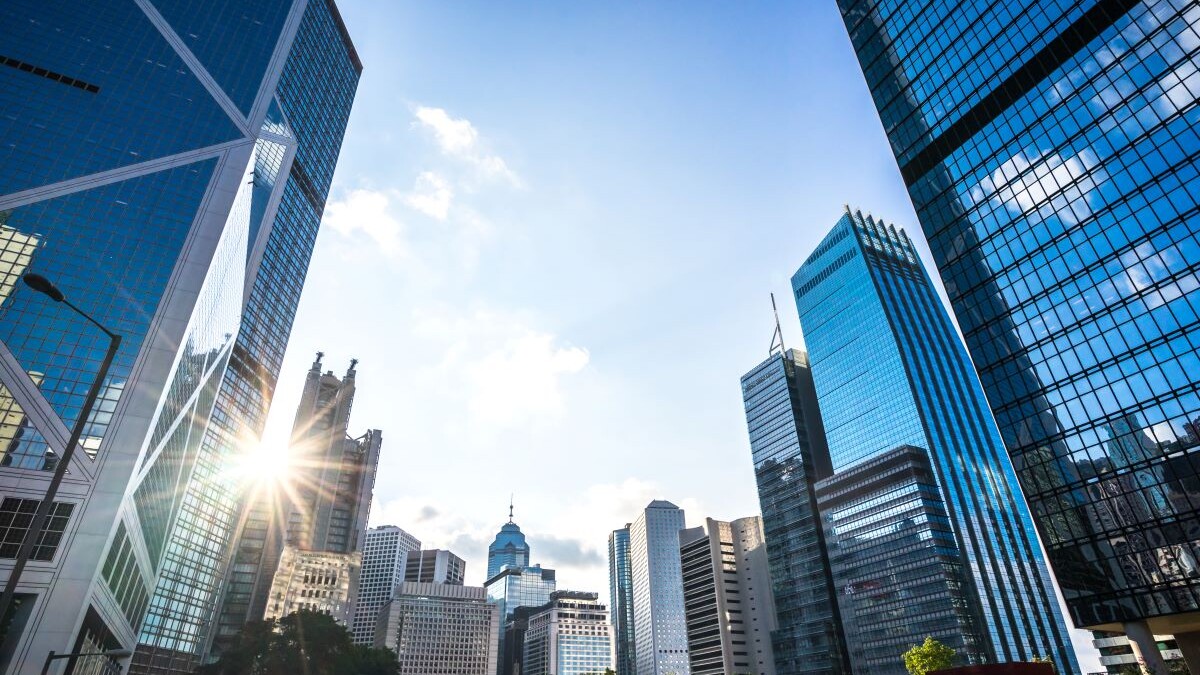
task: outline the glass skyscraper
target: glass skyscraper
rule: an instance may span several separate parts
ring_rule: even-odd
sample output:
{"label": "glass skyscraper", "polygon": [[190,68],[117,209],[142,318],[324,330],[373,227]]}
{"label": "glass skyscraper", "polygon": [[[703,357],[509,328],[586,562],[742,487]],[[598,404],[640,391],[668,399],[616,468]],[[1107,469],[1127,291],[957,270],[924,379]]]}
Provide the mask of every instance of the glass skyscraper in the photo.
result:
{"label": "glass skyscraper", "polygon": [[690,673],[679,534],[685,527],[684,511],[666,500],[653,500],[629,527],[631,573],[634,621],[635,664],[638,675],[686,675]]}
{"label": "glass skyscraper", "polygon": [[[0,82],[5,113],[0,122],[0,312],[0,484],[6,491],[0,509],[19,513],[41,495],[103,354],[103,337],[83,321],[17,284],[25,270],[47,275],[78,305],[125,338],[58,497],[53,536],[23,582],[17,634],[0,658],[7,673],[36,669],[46,653],[138,647],[133,672],[189,671],[203,647],[238,510],[237,486],[225,472],[231,454],[253,442],[265,416],[360,70],[346,31],[327,0],[193,3],[171,1],[75,3],[16,0],[0,5]],[[5,541],[19,540],[21,531],[11,527]]]}
{"label": "glass skyscraper", "polygon": [[514,523],[511,503],[508,522],[503,525],[488,549],[488,564],[486,578],[490,579],[500,572],[505,566],[525,567],[529,565],[530,555],[530,548],[518,525]]}
{"label": "glass skyscraper", "polygon": [[610,617],[614,629],[613,633],[615,657],[614,668],[617,675],[634,675],[636,671],[633,623],[632,569],[630,560],[629,524],[609,534],[608,555],[610,577]]}
{"label": "glass skyscraper", "polygon": [[[835,477],[903,446],[924,449],[937,481],[935,499],[943,504],[958,552],[950,553],[933,546],[927,553],[961,559],[963,594],[968,600],[978,648],[968,643],[962,656],[969,661],[999,662],[1025,660],[1037,655],[1051,655],[1061,672],[1079,671],[1028,511],[1020,498],[1014,472],[990,416],[969,359],[905,232],[848,210],[792,278],[792,283]],[[910,619],[887,635],[898,653],[923,639],[921,605],[900,601],[894,609]],[[886,531],[889,514],[885,509],[853,528],[835,527],[834,539],[827,539],[832,559],[843,542],[874,527]],[[853,642],[864,637],[846,632],[854,672],[904,672],[901,661],[868,665],[856,657],[863,653]],[[860,561],[855,571],[860,577],[869,576],[866,565],[874,565],[880,578],[897,573],[885,557]],[[843,586],[837,590],[843,608],[854,589]],[[950,577],[943,588],[953,595],[957,581]],[[940,506],[925,506],[924,513],[934,515]],[[825,520],[840,516],[822,511]],[[868,508],[870,503],[843,508]]]}
{"label": "glass skyscraper", "polygon": [[830,476],[831,469],[818,405],[806,354],[795,350],[784,350],[771,356],[740,379],[762,516],[777,623],[771,637],[776,670],[781,674],[848,675],[850,671],[844,644],[814,490],[816,480]]}
{"label": "glass skyscraper", "polygon": [[1175,633],[1194,670],[1200,667],[1200,639],[1192,634],[1200,605],[1200,424],[1200,330],[1200,220],[1200,6],[1188,0],[1119,0],[982,2],[839,0],[841,12],[971,355],[1055,569],[1074,622],[1079,626],[1141,633]]}

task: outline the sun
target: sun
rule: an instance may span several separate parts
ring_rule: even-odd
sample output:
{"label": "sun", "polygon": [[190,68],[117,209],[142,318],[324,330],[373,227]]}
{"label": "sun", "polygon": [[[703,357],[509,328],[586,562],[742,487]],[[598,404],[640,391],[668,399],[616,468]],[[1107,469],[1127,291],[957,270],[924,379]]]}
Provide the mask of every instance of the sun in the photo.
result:
{"label": "sun", "polygon": [[253,443],[237,456],[231,468],[235,478],[247,486],[256,488],[286,487],[290,477],[291,465],[287,444],[257,442]]}

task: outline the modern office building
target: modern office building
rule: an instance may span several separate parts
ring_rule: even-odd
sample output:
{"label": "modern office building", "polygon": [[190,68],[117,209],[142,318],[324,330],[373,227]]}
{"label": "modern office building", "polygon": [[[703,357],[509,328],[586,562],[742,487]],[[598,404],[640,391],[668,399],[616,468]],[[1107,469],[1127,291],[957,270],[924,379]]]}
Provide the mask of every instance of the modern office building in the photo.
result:
{"label": "modern office building", "polygon": [[613,637],[607,609],[598,599],[598,593],[557,591],[552,594],[550,601],[529,617],[524,639],[521,675],[587,675],[602,674],[611,669],[613,664]]}
{"label": "modern office building", "polygon": [[741,383],[764,530],[777,624],[771,636],[775,666],[779,673],[822,675],[849,675],[850,671],[837,605],[815,494],[815,482],[833,473],[806,353],[782,348],[741,378]]}
{"label": "modern office building", "polygon": [[39,550],[18,588],[24,600],[0,659],[0,672],[37,671],[47,653],[138,647],[131,672],[189,672],[203,649],[238,512],[238,487],[223,473],[232,454],[252,444],[265,419],[361,68],[344,26],[328,0],[278,0],[227,11],[223,7],[159,2],[94,2],[84,11],[73,5],[17,0],[0,6],[2,117],[0,121],[0,258],[6,267],[0,289],[0,452],[1,510],[19,512],[42,495],[104,353],[105,337],[82,318],[15,283],[28,270],[50,277],[74,303],[124,339],[57,499],[54,544]]}
{"label": "modern office building", "polygon": [[361,563],[361,552],[349,553],[305,550],[288,545],[283,551],[268,598],[268,604],[263,619],[277,620],[301,610],[326,614],[339,623],[353,630],[359,574]]}
{"label": "modern office building", "polygon": [[383,607],[380,614],[374,646],[391,648],[397,656],[400,675],[495,675],[497,671],[498,637],[501,623],[498,606],[487,601],[485,590],[480,587],[404,582],[397,588],[396,597]]}
{"label": "modern office building", "polygon": [[439,549],[411,551],[405,556],[404,565],[404,581],[414,582],[464,585],[466,563],[462,558],[447,550]]}
{"label": "modern office building", "polygon": [[511,502],[508,522],[502,526],[488,549],[488,564],[486,577],[490,579],[497,575],[505,566],[525,567],[530,565],[530,548],[523,533],[513,521],[513,508]]}
{"label": "modern office building", "polygon": [[728,673],[751,675],[775,675],[775,671],[770,634],[775,627],[775,616],[765,540],[761,517],[754,516],[727,522],[708,518],[703,526],[681,530],[679,536],[690,669],[692,675],[724,675]]}
{"label": "modern office building", "polygon": [[507,620],[518,607],[534,607],[542,605],[549,601],[550,594],[556,590],[556,575],[555,570],[536,565],[527,567],[506,567],[497,575],[487,580],[485,584],[489,601],[500,607],[502,620]]}
{"label": "modern office building", "polygon": [[421,543],[412,535],[398,527],[387,525],[368,529],[363,537],[362,559],[351,627],[352,638],[356,644],[373,645],[376,621],[381,607],[391,599],[397,585],[405,580],[407,554],[420,549]]}
{"label": "modern office building", "polygon": [[629,547],[629,528],[631,524],[610,533],[608,545],[608,557],[610,576],[610,619],[613,626],[614,652],[614,669],[617,675],[635,675],[636,671],[635,660],[636,650],[634,641],[632,572]]}
{"label": "modern office building", "polygon": [[[970,361],[912,245],[903,231],[848,210],[791,279],[835,477],[904,446],[924,449],[936,480],[939,504],[930,508],[944,508],[966,573],[963,581],[973,628],[961,658],[971,663],[1020,661],[1049,654],[1062,672],[1079,671],[1033,525]],[[917,613],[922,606],[898,601],[894,610],[908,616],[886,635],[893,652],[900,653],[925,637],[920,625],[933,617]],[[839,558],[834,549],[874,527],[885,532],[892,514],[883,511],[852,516],[866,519],[854,528],[826,529],[830,559]],[[898,659],[888,665],[855,659],[866,651],[854,642],[866,636],[845,631],[852,668],[856,673],[904,671]],[[870,558],[871,570],[863,559],[856,573],[862,579],[893,574],[887,559]],[[839,605],[845,622],[851,588],[838,588]],[[822,510],[823,519],[841,517]]]}
{"label": "modern office building", "polygon": [[[246,616],[237,621],[231,615],[222,618],[224,628],[218,639],[234,636],[243,622],[274,615],[280,584],[275,577],[295,578],[299,571],[286,569],[284,561],[302,562],[308,558],[303,553],[342,554],[347,565],[356,566],[361,563],[361,552],[381,445],[381,431],[373,429],[356,438],[347,433],[354,394],[357,362],[353,360],[342,379],[330,371],[322,372],[322,353],[318,353],[307,374],[294,422],[289,452],[288,490],[260,492],[247,508],[249,526],[242,528],[236,543],[235,560],[255,560],[259,566],[253,575],[231,576],[227,593],[239,599],[236,607],[263,612],[257,617]],[[251,597],[250,605],[242,605],[240,599]],[[358,586],[351,587],[351,606]],[[357,581],[359,575],[356,568],[350,576]]]}
{"label": "modern office building", "polygon": [[684,511],[666,500],[653,500],[629,527],[629,549],[633,598],[635,661],[638,675],[688,675],[689,670],[687,633],[679,543],[679,533],[685,526]]}
{"label": "modern office building", "polygon": [[913,636],[932,637],[955,650],[960,660],[973,663],[987,662],[988,658],[974,610],[976,603],[968,590],[970,583],[928,453],[919,447],[904,446],[861,462],[816,484],[816,492],[824,523],[834,585],[839,589],[840,618],[856,673],[903,673],[903,665],[896,656],[913,643]]}
{"label": "modern office building", "polygon": [[1196,154],[1200,146],[1197,61],[1200,9],[1186,0],[969,3],[838,0],[847,27],[948,295],[1076,626],[1140,635],[1152,667],[1160,667],[1152,634],[1173,634],[1194,671],[1200,669],[1200,537],[1195,421],[1200,414],[1198,304],[1200,245],[1195,215],[1200,199]]}

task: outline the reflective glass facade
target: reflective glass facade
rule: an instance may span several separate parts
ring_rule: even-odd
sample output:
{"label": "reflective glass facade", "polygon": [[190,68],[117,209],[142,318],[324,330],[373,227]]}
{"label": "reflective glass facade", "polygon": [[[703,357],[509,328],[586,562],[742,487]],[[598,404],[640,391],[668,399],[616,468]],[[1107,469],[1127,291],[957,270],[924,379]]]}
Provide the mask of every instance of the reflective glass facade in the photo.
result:
{"label": "reflective glass facade", "polygon": [[672,503],[656,499],[647,506],[629,528],[634,622],[635,663],[638,675],[686,675],[690,672],[679,540],[679,533],[685,526],[684,512]]}
{"label": "reflective glass facade", "polygon": [[[225,472],[230,454],[261,428],[361,67],[333,5],[325,0],[93,2],[82,12],[77,3],[16,0],[0,6],[0,89],[4,112],[0,130],[0,384],[0,490],[40,494],[104,353],[105,338],[81,318],[26,290],[17,280],[28,270],[49,276],[77,305],[124,338],[60,495],[71,508],[63,539],[72,544],[45,561],[57,584],[37,597],[36,625],[24,632],[18,658],[86,645],[133,648],[132,635],[141,634],[134,672],[189,671],[204,641],[238,511],[237,487]],[[0,664],[20,672],[27,663]]]}
{"label": "reflective glass facade", "polygon": [[829,457],[807,357],[803,352],[790,350],[772,356],[742,377],[741,383],[764,530],[777,624],[771,635],[776,670],[780,673],[842,674],[850,672],[838,618],[838,613],[813,486],[817,480],[830,475]]}
{"label": "reflective glass facade", "polygon": [[1198,433],[1200,368],[1200,239],[1200,105],[1200,6],[1186,0],[1126,0],[986,2],[839,0],[843,16],[959,323],[1076,624],[1118,629],[1123,622],[1200,610],[1200,462]]}
{"label": "reflective glass facade", "polygon": [[[903,231],[848,210],[792,278],[792,282],[835,476],[901,446],[914,446],[928,452],[940,495],[968,575],[968,597],[980,638],[982,656],[988,662],[1026,660],[1037,655],[1051,655],[1064,673],[1078,670],[1028,510],[1021,501],[1013,469],[993,423],[969,359],[910,241]],[[924,636],[915,625],[909,624],[908,644],[920,643]],[[854,672],[865,672],[866,665],[855,660],[855,648],[850,649]],[[886,573],[887,559],[879,560],[880,574]],[[862,635],[845,634],[851,645]]]}
{"label": "reflective glass facade", "polygon": [[632,573],[630,557],[629,526],[616,530],[609,535],[608,554],[610,577],[610,609],[613,628],[615,658],[614,669],[618,675],[634,675],[636,654],[634,640],[633,623]]}
{"label": "reflective glass facade", "polygon": [[518,525],[513,522],[510,514],[510,520],[502,526],[488,549],[488,557],[487,578],[490,579],[500,572],[505,566],[523,567],[529,565],[530,555],[530,548]]}
{"label": "reflective glass facade", "polygon": [[914,636],[931,636],[955,650],[962,662],[979,663],[985,659],[960,552],[927,455],[923,449],[904,446],[861,463],[817,484],[818,505],[824,515],[824,527],[843,628],[856,673],[905,675],[906,671],[899,656],[914,643]]}
{"label": "reflective glass facade", "polygon": [[508,621],[517,607],[538,607],[549,601],[551,593],[556,590],[556,574],[554,570],[538,566],[506,568],[498,575],[489,579],[485,585],[489,602],[497,604],[500,608],[502,621]]}

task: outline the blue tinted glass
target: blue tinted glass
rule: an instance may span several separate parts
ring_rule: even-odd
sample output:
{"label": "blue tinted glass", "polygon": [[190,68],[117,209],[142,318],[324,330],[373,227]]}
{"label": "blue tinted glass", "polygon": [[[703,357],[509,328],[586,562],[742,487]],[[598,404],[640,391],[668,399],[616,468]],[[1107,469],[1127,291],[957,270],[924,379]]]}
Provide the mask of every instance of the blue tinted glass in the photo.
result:
{"label": "blue tinted glass", "polygon": [[[134,2],[96,3],[83,12],[74,3],[13,0],[0,4],[0,26],[15,28],[4,32],[4,56],[51,73],[51,76],[0,64],[0,90],[6,91],[4,112],[0,120],[0,194],[7,193],[158,158],[243,136]],[[57,73],[96,86],[94,92],[52,78]]]}

